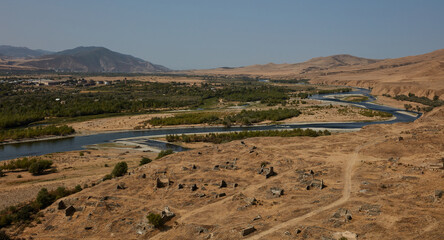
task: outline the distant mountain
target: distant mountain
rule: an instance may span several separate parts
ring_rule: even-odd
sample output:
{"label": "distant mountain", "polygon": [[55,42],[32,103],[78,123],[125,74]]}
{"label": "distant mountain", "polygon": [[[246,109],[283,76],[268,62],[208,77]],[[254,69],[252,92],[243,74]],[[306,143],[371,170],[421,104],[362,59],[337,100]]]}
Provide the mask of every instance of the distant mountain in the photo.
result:
{"label": "distant mountain", "polygon": [[48,55],[42,56],[38,58],[18,64],[21,66],[25,66],[48,70],[54,70],[58,72],[111,72],[134,73],[138,72],[142,73],[147,72],[165,72],[171,70],[161,65],[154,64],[144,60],[131,56],[112,51],[103,47],[77,47],[77,48],[66,50]]}
{"label": "distant mountain", "polygon": [[53,52],[37,49],[39,50],[33,50],[26,47],[17,47],[6,45],[0,45],[0,56],[11,58],[32,58],[39,57],[45,55],[50,54]]}
{"label": "distant mountain", "polygon": [[217,74],[235,74],[258,75],[277,75],[300,74],[304,74],[342,67],[349,66],[363,66],[378,62],[379,60],[356,57],[351,55],[344,54],[342,55],[336,55],[325,57],[317,57],[304,62],[288,64],[289,63],[279,64],[270,63],[261,65],[252,65],[243,67],[231,68],[227,67],[215,68],[217,69],[200,70],[192,71],[198,74],[200,73]]}

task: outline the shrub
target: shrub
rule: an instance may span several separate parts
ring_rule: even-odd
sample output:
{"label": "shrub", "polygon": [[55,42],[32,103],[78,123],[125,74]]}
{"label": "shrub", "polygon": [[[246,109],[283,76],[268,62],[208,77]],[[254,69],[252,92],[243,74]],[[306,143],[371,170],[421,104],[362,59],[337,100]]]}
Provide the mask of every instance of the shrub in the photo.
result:
{"label": "shrub", "polygon": [[112,175],[110,174],[108,174],[104,176],[102,180],[104,181],[109,180],[113,179],[112,178]]}
{"label": "shrub", "polygon": [[0,167],[0,177],[3,177],[5,175]]}
{"label": "shrub", "polygon": [[29,172],[33,174],[34,175],[39,175],[43,174],[45,170],[50,169],[53,163],[52,161],[48,160],[39,160],[33,163],[29,166]]}
{"label": "shrub", "polygon": [[0,228],[2,228],[10,225],[11,224],[13,219],[12,219],[11,215],[7,214],[5,215],[0,216]]}
{"label": "shrub", "polygon": [[175,152],[171,149],[166,149],[168,150],[163,150],[160,152],[159,153],[157,157],[155,158],[158,159],[159,159],[163,157],[174,153]]}
{"label": "shrub", "polygon": [[78,192],[82,191],[82,187],[80,185],[76,185],[74,189],[74,192]]}
{"label": "shrub", "polygon": [[146,157],[142,157],[141,162],[140,160],[139,166],[140,166],[150,163],[152,160]]}
{"label": "shrub", "polygon": [[112,176],[114,177],[118,177],[123,176],[126,172],[127,174],[128,167],[127,163],[123,161],[124,162],[120,162],[116,164],[112,172]]}
{"label": "shrub", "polygon": [[10,240],[10,238],[4,231],[0,231],[0,240]]}
{"label": "shrub", "polygon": [[68,195],[68,193],[66,189],[64,188],[66,187],[59,187],[55,190],[54,195],[55,193],[55,198],[58,199],[59,199]]}
{"label": "shrub", "polygon": [[18,174],[20,175],[17,175],[17,178],[22,178],[22,175]]}
{"label": "shrub", "polygon": [[43,209],[52,204],[55,200],[55,196],[54,196],[48,192],[49,191],[45,188],[42,188],[39,192],[37,196],[36,201],[37,204],[40,209]]}
{"label": "shrub", "polygon": [[152,224],[154,227],[159,228],[163,226],[164,224],[163,220],[162,219],[161,215],[153,213],[150,213],[147,217],[150,224]]}

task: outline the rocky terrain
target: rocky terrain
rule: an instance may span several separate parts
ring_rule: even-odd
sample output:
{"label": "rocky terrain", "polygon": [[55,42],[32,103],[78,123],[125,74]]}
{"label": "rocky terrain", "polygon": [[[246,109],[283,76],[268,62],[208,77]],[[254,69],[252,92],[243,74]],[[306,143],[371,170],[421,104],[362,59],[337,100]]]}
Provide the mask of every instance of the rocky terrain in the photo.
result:
{"label": "rocky terrain", "polygon": [[[131,171],[128,175],[101,183],[58,201],[43,211],[42,222],[26,229],[19,237],[38,239],[76,239],[80,238],[99,239],[307,239],[338,239],[342,237],[350,239],[439,239],[443,237],[444,211],[443,198],[444,107],[433,110],[414,123],[404,124],[368,126],[358,132],[344,133],[314,138],[305,137],[291,138],[256,138],[205,147],[167,156]],[[150,213],[161,213],[167,224],[158,230],[148,223],[146,216]]]}

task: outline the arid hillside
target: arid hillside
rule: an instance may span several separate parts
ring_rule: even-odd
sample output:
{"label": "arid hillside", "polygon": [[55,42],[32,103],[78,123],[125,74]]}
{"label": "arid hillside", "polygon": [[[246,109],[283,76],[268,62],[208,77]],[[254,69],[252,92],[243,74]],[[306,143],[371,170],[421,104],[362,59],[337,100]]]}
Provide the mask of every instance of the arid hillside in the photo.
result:
{"label": "arid hillside", "polygon": [[[134,170],[128,175],[101,183],[58,201],[43,211],[42,222],[24,230],[20,237],[39,239],[165,239],[338,239],[344,236],[349,239],[439,239],[443,237],[444,214],[443,195],[444,183],[442,163],[444,156],[444,107],[433,110],[415,123],[369,126],[357,132],[336,134],[314,138],[305,137],[291,138],[256,138],[205,147],[164,157]],[[163,214],[167,224],[158,230],[149,224],[146,216],[151,213]]]}
{"label": "arid hillside", "polygon": [[279,64],[255,65],[237,68],[224,68],[194,71],[191,73],[200,74],[237,75],[244,75],[285,79],[304,78],[310,78],[312,83],[316,83],[369,87],[373,88],[372,93],[376,95],[388,94],[393,95],[413,93],[418,96],[425,96],[432,99],[435,95],[444,99],[444,48],[433,52],[421,55],[404,57],[395,59],[375,60],[354,57],[349,55],[338,55],[327,57],[315,58],[302,63],[292,64]]}

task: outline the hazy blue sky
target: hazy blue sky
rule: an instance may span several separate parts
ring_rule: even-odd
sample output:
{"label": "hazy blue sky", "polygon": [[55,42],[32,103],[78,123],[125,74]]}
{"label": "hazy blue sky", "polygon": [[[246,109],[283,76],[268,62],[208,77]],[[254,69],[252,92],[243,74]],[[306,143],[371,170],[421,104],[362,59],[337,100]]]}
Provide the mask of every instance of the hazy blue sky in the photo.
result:
{"label": "hazy blue sky", "polygon": [[307,60],[314,57],[345,53],[368,58],[392,58],[429,52],[444,47],[444,0],[296,0],[232,0],[194,0],[122,1],[104,0],[26,0],[0,0],[0,44],[19,46],[57,51],[80,46],[103,46],[115,51],[130,54],[143,59],[175,69],[206,68],[225,66],[238,66],[269,63],[293,63]]}

